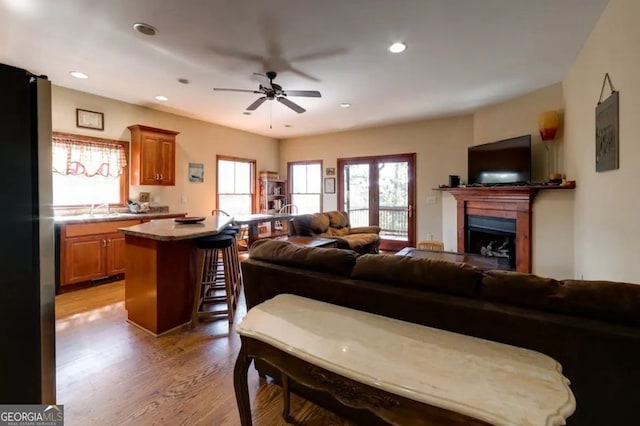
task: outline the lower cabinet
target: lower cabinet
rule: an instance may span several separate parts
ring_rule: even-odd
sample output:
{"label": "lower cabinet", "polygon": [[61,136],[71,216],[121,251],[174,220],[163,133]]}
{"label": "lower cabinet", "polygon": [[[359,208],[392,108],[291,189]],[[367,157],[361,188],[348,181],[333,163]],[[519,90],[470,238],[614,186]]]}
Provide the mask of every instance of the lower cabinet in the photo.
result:
{"label": "lower cabinet", "polygon": [[120,233],[113,233],[115,234],[110,234],[107,240],[107,275],[112,275],[123,274],[125,271],[125,257],[126,253],[125,236]]}
{"label": "lower cabinet", "polygon": [[106,276],[106,253],[103,245],[105,241],[101,235],[92,236],[68,238],[61,244],[62,256],[62,276],[60,282],[61,285],[65,285],[102,278]]}
{"label": "lower cabinet", "polygon": [[[126,246],[124,234],[117,232],[118,228],[131,226],[146,222],[154,218],[142,217],[140,218],[65,224],[60,227],[60,255],[59,282],[60,286],[70,285],[108,277],[125,273]],[[185,213],[162,217],[165,218],[184,217]]]}
{"label": "lower cabinet", "polygon": [[60,282],[61,286],[94,280],[124,273],[125,269],[125,235],[117,232],[117,228],[135,225],[140,223],[140,219],[64,225],[61,231],[60,252]]}

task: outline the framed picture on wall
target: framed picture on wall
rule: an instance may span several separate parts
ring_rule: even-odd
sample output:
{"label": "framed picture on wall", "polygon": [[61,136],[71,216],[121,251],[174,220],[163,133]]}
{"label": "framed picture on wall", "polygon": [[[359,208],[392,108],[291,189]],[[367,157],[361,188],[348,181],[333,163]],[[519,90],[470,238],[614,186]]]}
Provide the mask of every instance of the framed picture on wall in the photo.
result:
{"label": "framed picture on wall", "polygon": [[188,171],[189,175],[189,181],[192,182],[196,182],[200,183],[204,182],[204,165],[200,163],[189,163],[189,167]]}
{"label": "framed picture on wall", "polygon": [[335,187],[336,183],[336,179],[334,178],[324,178],[324,192],[328,194],[331,194],[336,192],[336,188]]}
{"label": "framed picture on wall", "polygon": [[331,167],[327,167],[325,173],[328,176],[335,176],[335,168]]}
{"label": "framed picture on wall", "polygon": [[77,127],[81,128],[85,128],[99,130],[104,130],[104,114],[99,112],[92,111],[80,109],[76,109],[76,123]]}

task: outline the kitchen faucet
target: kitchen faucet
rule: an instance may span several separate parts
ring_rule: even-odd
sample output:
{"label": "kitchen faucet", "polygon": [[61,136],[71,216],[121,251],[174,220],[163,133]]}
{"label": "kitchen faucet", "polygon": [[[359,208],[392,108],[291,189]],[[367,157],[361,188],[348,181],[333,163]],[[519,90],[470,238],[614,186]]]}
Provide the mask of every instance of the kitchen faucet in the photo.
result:
{"label": "kitchen faucet", "polygon": [[92,216],[96,210],[102,207],[106,207],[106,213],[109,214],[110,214],[110,207],[108,203],[104,203],[96,205],[93,203],[92,203],[89,211],[89,215]]}

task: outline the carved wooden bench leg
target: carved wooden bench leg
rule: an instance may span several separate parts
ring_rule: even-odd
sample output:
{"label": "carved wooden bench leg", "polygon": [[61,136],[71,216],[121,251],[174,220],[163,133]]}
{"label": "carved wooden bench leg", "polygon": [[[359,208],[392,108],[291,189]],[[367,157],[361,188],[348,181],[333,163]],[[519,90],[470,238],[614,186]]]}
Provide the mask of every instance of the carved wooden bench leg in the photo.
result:
{"label": "carved wooden bench leg", "polygon": [[289,377],[284,373],[282,373],[282,380],[283,402],[283,409],[282,416],[285,422],[289,423],[290,409],[290,398]]}
{"label": "carved wooden bench leg", "polygon": [[248,369],[252,360],[248,355],[246,337],[241,337],[242,345],[237,358],[234,369],[234,386],[237,404],[239,409],[240,421],[242,426],[252,426],[251,409],[250,404],[247,378],[248,374]]}

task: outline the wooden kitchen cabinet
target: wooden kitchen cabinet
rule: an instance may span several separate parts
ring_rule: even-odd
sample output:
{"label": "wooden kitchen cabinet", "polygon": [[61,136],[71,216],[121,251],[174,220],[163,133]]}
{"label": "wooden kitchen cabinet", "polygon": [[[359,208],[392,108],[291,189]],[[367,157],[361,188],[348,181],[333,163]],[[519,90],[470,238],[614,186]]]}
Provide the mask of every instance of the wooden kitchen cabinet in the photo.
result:
{"label": "wooden kitchen cabinet", "polygon": [[71,224],[66,225],[61,229],[60,254],[60,285],[62,286],[104,278],[110,276],[125,273],[125,245],[124,234],[117,232],[117,228],[131,226],[138,224],[142,221],[138,219],[91,223]]}
{"label": "wooden kitchen cabinet", "polygon": [[128,127],[131,132],[131,183],[134,185],[160,185],[171,186],[175,185],[175,139],[178,132],[150,127],[141,125],[133,125]]}
{"label": "wooden kitchen cabinet", "polygon": [[62,260],[62,274],[61,285],[65,285],[92,280],[105,277],[105,256],[102,236],[86,236],[66,239],[61,247],[64,256]]}
{"label": "wooden kitchen cabinet", "polygon": [[122,274],[125,272],[125,261],[126,253],[125,238],[124,234],[118,233],[113,233],[108,235],[107,244],[107,259],[106,270],[108,276]]}

